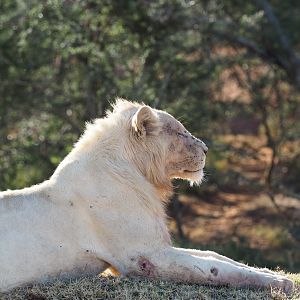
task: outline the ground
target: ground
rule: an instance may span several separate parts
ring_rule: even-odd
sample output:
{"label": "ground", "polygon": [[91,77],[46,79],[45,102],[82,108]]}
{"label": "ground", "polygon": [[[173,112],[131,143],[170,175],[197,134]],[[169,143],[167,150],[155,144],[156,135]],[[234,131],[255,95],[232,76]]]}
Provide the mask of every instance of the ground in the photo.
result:
{"label": "ground", "polygon": [[26,300],[75,299],[77,300],[92,299],[185,299],[189,300],[196,299],[245,299],[249,300],[254,299],[258,300],[267,299],[274,299],[278,300],[289,299],[300,299],[300,275],[291,274],[287,275],[296,282],[296,287],[295,292],[292,296],[288,298],[281,292],[277,290],[270,291],[266,290],[237,289],[225,287],[216,287],[202,286],[194,284],[186,284],[172,283],[161,281],[138,279],[117,278],[101,277],[102,276],[84,278],[75,281],[65,282],[58,281],[50,285],[41,285],[21,289],[17,289],[8,294],[0,296],[0,300],[15,300],[22,299]]}

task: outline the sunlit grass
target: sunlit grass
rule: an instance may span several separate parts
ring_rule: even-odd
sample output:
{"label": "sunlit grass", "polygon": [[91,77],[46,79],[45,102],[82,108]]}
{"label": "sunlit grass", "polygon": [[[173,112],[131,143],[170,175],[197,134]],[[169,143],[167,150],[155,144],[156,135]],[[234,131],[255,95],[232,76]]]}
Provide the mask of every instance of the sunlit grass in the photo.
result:
{"label": "sunlit grass", "polygon": [[279,300],[288,299],[300,299],[300,274],[291,274],[287,275],[296,283],[294,294],[289,298],[279,290],[255,289],[238,289],[226,287],[219,287],[203,286],[195,284],[185,284],[173,283],[162,281],[152,280],[103,277],[96,277],[84,278],[77,280],[66,282],[58,281],[50,285],[42,285],[19,289],[13,291],[0,297],[1,300],[30,299],[38,300],[51,299],[129,299],[211,299],[275,299]]}

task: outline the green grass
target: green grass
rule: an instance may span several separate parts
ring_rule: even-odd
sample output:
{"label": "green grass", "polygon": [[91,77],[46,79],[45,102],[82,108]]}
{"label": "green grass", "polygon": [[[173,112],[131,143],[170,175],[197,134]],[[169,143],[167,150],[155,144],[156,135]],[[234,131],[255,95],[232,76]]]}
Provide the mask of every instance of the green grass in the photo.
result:
{"label": "green grass", "polygon": [[238,289],[226,287],[219,287],[203,286],[195,284],[186,284],[172,283],[163,281],[139,279],[134,279],[109,277],[89,277],[67,282],[58,281],[47,285],[37,285],[30,287],[16,289],[7,294],[0,295],[0,300],[10,300],[27,299],[25,300],[68,299],[80,300],[89,299],[160,299],[240,299],[274,299],[278,300],[285,299],[300,299],[300,274],[290,274],[288,275],[295,283],[295,291],[293,295],[288,298],[280,291],[276,290]]}

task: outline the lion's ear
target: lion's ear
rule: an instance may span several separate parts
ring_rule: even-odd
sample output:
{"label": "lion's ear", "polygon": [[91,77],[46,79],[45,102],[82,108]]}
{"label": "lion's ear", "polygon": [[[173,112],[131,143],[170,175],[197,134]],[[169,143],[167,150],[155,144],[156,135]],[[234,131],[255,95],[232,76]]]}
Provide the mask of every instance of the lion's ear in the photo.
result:
{"label": "lion's ear", "polygon": [[132,119],[132,126],[133,130],[138,137],[143,137],[147,135],[157,135],[159,132],[161,128],[161,124],[158,117],[157,113],[148,106],[141,106],[135,114]]}

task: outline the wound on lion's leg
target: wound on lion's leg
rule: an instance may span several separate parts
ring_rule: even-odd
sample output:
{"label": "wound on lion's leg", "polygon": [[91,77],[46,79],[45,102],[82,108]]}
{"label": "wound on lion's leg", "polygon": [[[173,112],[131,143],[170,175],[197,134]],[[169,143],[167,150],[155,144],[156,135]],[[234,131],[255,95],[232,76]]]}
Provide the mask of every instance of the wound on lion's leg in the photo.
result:
{"label": "wound on lion's leg", "polygon": [[155,275],[155,267],[147,258],[143,257],[139,257],[138,262],[139,269],[142,273],[142,274],[146,276],[151,277]]}

